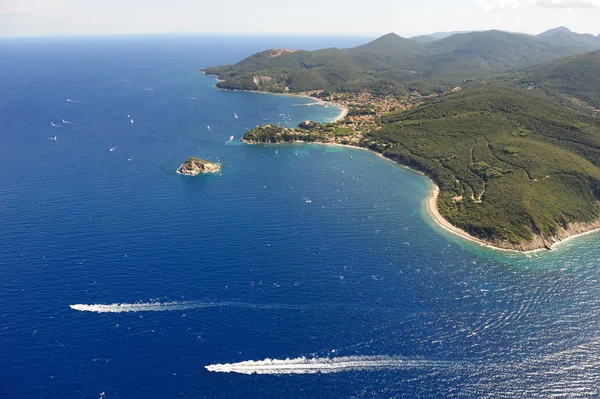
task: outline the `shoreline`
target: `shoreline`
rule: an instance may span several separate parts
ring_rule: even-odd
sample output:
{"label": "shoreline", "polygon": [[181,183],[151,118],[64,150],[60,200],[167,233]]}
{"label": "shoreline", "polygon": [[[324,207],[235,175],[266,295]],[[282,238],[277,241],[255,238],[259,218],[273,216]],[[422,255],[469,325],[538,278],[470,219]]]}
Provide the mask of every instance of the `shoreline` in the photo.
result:
{"label": "shoreline", "polygon": [[[509,249],[496,246],[483,240],[471,235],[467,232],[453,225],[440,214],[437,205],[437,199],[440,191],[438,185],[428,176],[423,172],[409,167],[384,156],[383,154],[373,151],[367,148],[351,145],[337,143],[297,141],[290,144],[315,144],[329,146],[336,146],[362,150],[367,151],[385,160],[410,171],[421,175],[427,179],[432,187],[427,198],[425,200],[425,207],[432,220],[442,229],[469,241],[492,250],[525,254],[544,250],[548,248],[540,248],[528,250]],[[576,234],[556,243],[557,244],[571,238],[576,237]],[[598,229],[579,234],[581,235],[590,233]]]}
{"label": "shoreline", "polygon": [[[571,239],[600,231],[600,220],[585,225],[581,223],[574,223],[580,228],[574,228],[575,232],[571,232],[572,227],[562,232],[565,236],[555,241],[548,247],[540,236],[535,236],[537,237],[528,244],[533,247],[522,246],[525,249],[509,248],[505,248],[480,239],[453,225],[440,214],[437,205],[437,199],[440,191],[438,186],[431,178],[421,171],[409,167],[384,156],[384,155],[366,148],[353,145],[330,142],[309,142],[298,140],[298,141],[279,143],[251,143],[243,141],[246,144],[253,145],[257,144],[270,145],[295,144],[310,145],[335,146],[367,151],[379,157],[396,165],[426,177],[432,187],[427,198],[425,200],[425,208],[432,221],[440,228],[472,243],[491,250],[525,255],[541,251],[555,251],[557,246]],[[541,244],[536,246],[537,243]]]}
{"label": "shoreline", "polygon": [[[523,254],[527,254],[544,250],[553,251],[556,246],[570,239],[600,231],[600,219],[589,223],[574,222],[567,229],[563,229],[549,241],[545,240],[542,236],[534,236],[534,240],[520,246],[509,244],[505,247],[480,239],[453,225],[440,214],[437,202],[440,190],[438,185],[428,176],[423,172],[401,164],[373,150],[355,145],[332,142],[309,142],[299,140],[292,142],[286,142],[282,144],[313,144],[344,147],[365,150],[406,169],[420,174],[427,178],[432,187],[429,195],[424,202],[427,212],[433,221],[442,229],[470,242],[492,250]],[[305,95],[290,93],[275,93],[252,90],[237,90],[221,89],[215,86],[216,90],[235,91],[307,98],[329,104],[340,109],[340,114],[329,123],[335,123],[345,118],[349,112],[349,108],[342,104],[326,101]],[[245,144],[262,144],[267,145],[276,143],[250,143],[240,139]],[[203,75],[216,77],[218,83],[219,79],[217,75],[207,75],[202,71]]]}
{"label": "shoreline", "polygon": [[429,180],[433,188],[430,191],[429,195],[426,200],[426,208],[428,213],[434,222],[441,228],[451,233],[471,242],[492,250],[525,254],[549,249],[545,247],[531,249],[529,250],[523,250],[504,248],[497,246],[476,237],[463,230],[458,227],[453,225],[440,214],[437,204],[437,200],[440,192],[439,187],[433,180],[428,177]]}
{"label": "shoreline", "polygon": [[[314,104],[320,103],[326,104],[330,107],[336,108],[340,110],[340,113],[328,123],[335,123],[339,122],[345,118],[348,114],[350,110],[346,105],[339,103],[330,101],[326,101],[318,98],[300,94],[294,93],[276,93],[264,91],[256,90],[223,89],[215,86],[216,84],[213,87],[218,90],[226,91],[231,92],[240,92],[255,93],[272,95],[276,95],[310,99],[318,102]],[[216,83],[223,81],[217,75],[211,75],[204,72],[200,71],[203,75],[216,78]],[[318,106],[323,106],[320,104],[318,104]]]}

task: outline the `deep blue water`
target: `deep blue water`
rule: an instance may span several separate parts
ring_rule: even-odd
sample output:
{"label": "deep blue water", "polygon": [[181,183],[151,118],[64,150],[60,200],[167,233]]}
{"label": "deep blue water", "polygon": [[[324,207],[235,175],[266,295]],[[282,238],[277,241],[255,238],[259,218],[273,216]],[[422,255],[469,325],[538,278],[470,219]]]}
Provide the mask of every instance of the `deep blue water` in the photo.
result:
{"label": "deep blue water", "polygon": [[[267,47],[347,47],[364,41],[359,38],[253,37],[126,37],[0,41],[0,398],[159,398],[402,397],[411,398],[594,397],[600,395],[600,234],[592,234],[560,244],[557,251],[526,256],[482,249],[437,228],[423,210],[430,184],[425,178],[365,151],[309,145],[247,146],[236,142],[247,128],[266,122],[296,124],[305,119],[327,121],[338,111],[319,107],[289,107],[307,99],[214,90],[214,79],[195,72],[203,66],[233,62]],[[271,366],[269,375],[208,372],[204,366],[252,360],[298,358],[314,358],[315,369],[325,371],[328,361],[349,368],[339,373],[286,375]],[[223,162],[220,175],[188,178],[175,174],[175,169],[190,155]],[[70,304],[108,305],[144,303],[147,311],[104,313],[72,310]],[[303,373],[307,368],[293,360],[282,363]],[[116,311],[142,309],[127,305],[108,308]]]}

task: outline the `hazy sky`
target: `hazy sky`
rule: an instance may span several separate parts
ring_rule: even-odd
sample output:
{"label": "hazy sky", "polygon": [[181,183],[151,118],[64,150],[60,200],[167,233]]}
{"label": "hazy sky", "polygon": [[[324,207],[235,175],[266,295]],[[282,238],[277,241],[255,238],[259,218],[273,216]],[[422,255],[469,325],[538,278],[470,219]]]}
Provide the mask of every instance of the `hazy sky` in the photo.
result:
{"label": "hazy sky", "polygon": [[600,34],[600,0],[300,0],[87,0],[0,0],[0,36],[37,36],[74,34],[198,33],[243,33],[266,34],[274,33],[344,35],[374,35],[395,32],[403,37],[440,31],[497,29],[530,33],[536,33],[562,25],[581,33]]}

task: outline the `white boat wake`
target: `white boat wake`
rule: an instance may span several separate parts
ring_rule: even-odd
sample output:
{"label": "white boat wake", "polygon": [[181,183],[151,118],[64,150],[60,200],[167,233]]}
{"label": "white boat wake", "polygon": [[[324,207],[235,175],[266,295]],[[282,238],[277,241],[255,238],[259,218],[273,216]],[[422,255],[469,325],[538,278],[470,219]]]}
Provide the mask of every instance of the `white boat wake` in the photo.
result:
{"label": "white boat wake", "polygon": [[205,366],[207,370],[212,372],[250,374],[301,374],[332,373],[365,370],[369,371],[378,370],[450,367],[458,364],[454,362],[384,356],[348,356],[346,357],[322,358],[310,358],[302,357],[291,359],[268,359],[256,361],[246,361],[229,364],[217,364]]}
{"label": "white boat wake", "polygon": [[69,305],[71,309],[84,312],[107,313],[145,312],[152,311],[179,311],[191,309],[231,307],[258,309],[300,309],[300,306],[284,305],[265,305],[241,302],[216,302],[194,301],[174,301],[172,302],[129,303],[99,304],[79,304]]}

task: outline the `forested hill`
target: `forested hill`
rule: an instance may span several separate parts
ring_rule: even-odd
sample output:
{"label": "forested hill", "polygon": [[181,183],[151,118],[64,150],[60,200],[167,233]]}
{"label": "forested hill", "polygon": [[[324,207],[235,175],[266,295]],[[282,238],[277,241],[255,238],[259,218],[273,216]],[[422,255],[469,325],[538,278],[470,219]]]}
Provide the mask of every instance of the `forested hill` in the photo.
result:
{"label": "forested hill", "polygon": [[521,249],[530,249],[550,244],[565,235],[564,229],[583,223],[596,223],[600,215],[600,121],[596,118],[580,114],[569,108],[549,102],[543,94],[521,89],[511,89],[487,85],[433,99],[429,103],[411,110],[392,113],[382,118],[380,130],[374,130],[367,135],[366,141],[371,148],[401,163],[426,172],[440,187],[441,193],[438,202],[440,213],[450,222],[476,236],[502,247]]}
{"label": "forested hill", "polygon": [[290,50],[268,50],[251,56],[237,64],[206,68],[205,73],[219,76],[221,80],[218,84],[219,88],[281,92],[297,92],[315,90],[353,91],[368,90],[378,93],[390,93],[401,94],[415,89],[425,93],[445,91],[468,80],[489,77],[502,73],[549,63],[560,58],[600,49],[600,39],[590,35],[580,35],[560,30],[536,36],[497,31],[487,31],[455,34],[435,41],[429,41],[406,39],[392,33],[360,46],[348,49],[326,49],[314,51]]}
{"label": "forested hill", "polygon": [[498,81],[508,81],[514,86],[541,90],[553,98],[560,99],[579,105],[586,105],[600,111],[600,51],[595,51],[558,60],[550,64],[540,66],[500,77]]}

